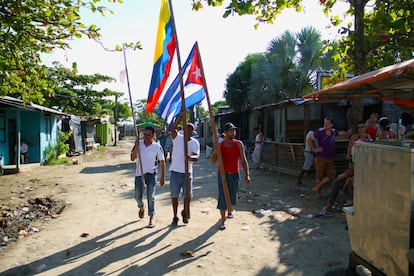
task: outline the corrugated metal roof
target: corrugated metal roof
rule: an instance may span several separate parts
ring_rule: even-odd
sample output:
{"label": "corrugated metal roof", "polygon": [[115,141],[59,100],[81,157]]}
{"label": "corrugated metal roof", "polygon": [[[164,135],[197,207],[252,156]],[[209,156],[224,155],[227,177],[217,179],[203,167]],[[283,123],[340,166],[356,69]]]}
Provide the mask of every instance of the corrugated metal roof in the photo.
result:
{"label": "corrugated metal roof", "polygon": [[42,106],[37,104],[29,103],[25,104],[22,100],[15,98],[7,96],[2,96],[4,97],[0,97],[0,104],[2,104],[22,109],[30,110],[34,110],[52,114],[54,114],[62,116],[71,116],[68,114],[64,113],[57,110]]}

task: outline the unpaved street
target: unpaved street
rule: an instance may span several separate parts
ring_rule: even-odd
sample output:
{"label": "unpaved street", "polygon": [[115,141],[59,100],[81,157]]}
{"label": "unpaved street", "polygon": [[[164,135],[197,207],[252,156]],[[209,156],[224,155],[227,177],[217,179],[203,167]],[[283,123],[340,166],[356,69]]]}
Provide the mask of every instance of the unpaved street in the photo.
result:
{"label": "unpaved street", "polygon": [[[326,200],[317,199],[310,190],[313,184],[313,179],[305,179],[305,186],[297,186],[293,177],[266,170],[251,170],[252,182],[249,188],[242,183],[242,190],[234,218],[227,221],[227,229],[223,231],[218,230],[219,213],[216,209],[216,165],[212,165],[204,155],[195,165],[194,196],[191,206],[191,217],[189,225],[184,225],[181,220],[176,228],[170,227],[172,212],[169,195],[169,172],[165,187],[157,186],[155,228],[146,228],[149,219],[138,220],[136,204],[133,198],[134,164],[129,161],[130,141],[121,141],[117,147],[109,147],[103,152],[96,152],[83,158],[83,162],[78,165],[49,166],[32,168],[16,175],[7,175],[0,177],[1,206],[19,206],[30,198],[51,196],[67,203],[62,213],[54,219],[42,220],[32,223],[39,231],[25,236],[0,251],[0,275],[199,275],[322,275],[332,269],[345,268],[348,264],[348,255],[351,251],[344,215],[338,210],[333,218],[316,218],[311,216],[322,208]],[[297,216],[289,215],[290,208],[300,208]],[[259,215],[253,211],[263,211]],[[22,192],[26,195],[19,197]]]}

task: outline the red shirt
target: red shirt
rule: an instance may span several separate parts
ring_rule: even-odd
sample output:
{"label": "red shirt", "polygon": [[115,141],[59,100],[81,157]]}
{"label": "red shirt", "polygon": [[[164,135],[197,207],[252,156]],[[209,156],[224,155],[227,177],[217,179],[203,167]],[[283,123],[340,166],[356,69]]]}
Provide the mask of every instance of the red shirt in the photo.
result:
{"label": "red shirt", "polygon": [[366,133],[371,137],[371,139],[375,141],[376,140],[378,128],[371,127],[367,127],[366,129]]}
{"label": "red shirt", "polygon": [[230,146],[226,146],[225,144],[226,140],[222,141],[220,144],[220,148],[224,167],[224,171],[227,173],[238,173],[239,171],[240,149],[239,150],[238,140],[234,139],[232,139],[232,145]]}

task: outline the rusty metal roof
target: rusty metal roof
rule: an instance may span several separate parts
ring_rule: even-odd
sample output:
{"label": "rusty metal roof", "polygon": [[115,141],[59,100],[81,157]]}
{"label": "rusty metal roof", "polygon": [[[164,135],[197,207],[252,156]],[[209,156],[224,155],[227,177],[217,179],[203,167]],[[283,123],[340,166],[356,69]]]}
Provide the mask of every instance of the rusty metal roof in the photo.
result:
{"label": "rusty metal roof", "polygon": [[327,102],[331,101],[350,100],[350,101],[363,98],[378,98],[382,100],[391,100],[397,103],[414,106],[414,59],[412,59],[407,61],[392,65],[373,71],[363,74],[336,84],[330,87],[317,91],[313,92],[302,97],[302,99],[309,99],[317,101]]}

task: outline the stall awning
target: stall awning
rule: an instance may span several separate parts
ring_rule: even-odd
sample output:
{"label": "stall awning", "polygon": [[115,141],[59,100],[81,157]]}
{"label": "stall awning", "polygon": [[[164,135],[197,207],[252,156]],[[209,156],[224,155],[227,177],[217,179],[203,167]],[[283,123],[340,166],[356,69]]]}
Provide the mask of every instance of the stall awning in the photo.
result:
{"label": "stall awning", "polygon": [[397,103],[414,106],[414,59],[412,59],[407,61],[392,65],[373,71],[366,73],[336,84],[328,88],[313,92],[302,97],[302,99],[306,99],[317,100],[323,102],[328,102],[344,100],[355,100],[363,98],[374,98],[393,101]]}

